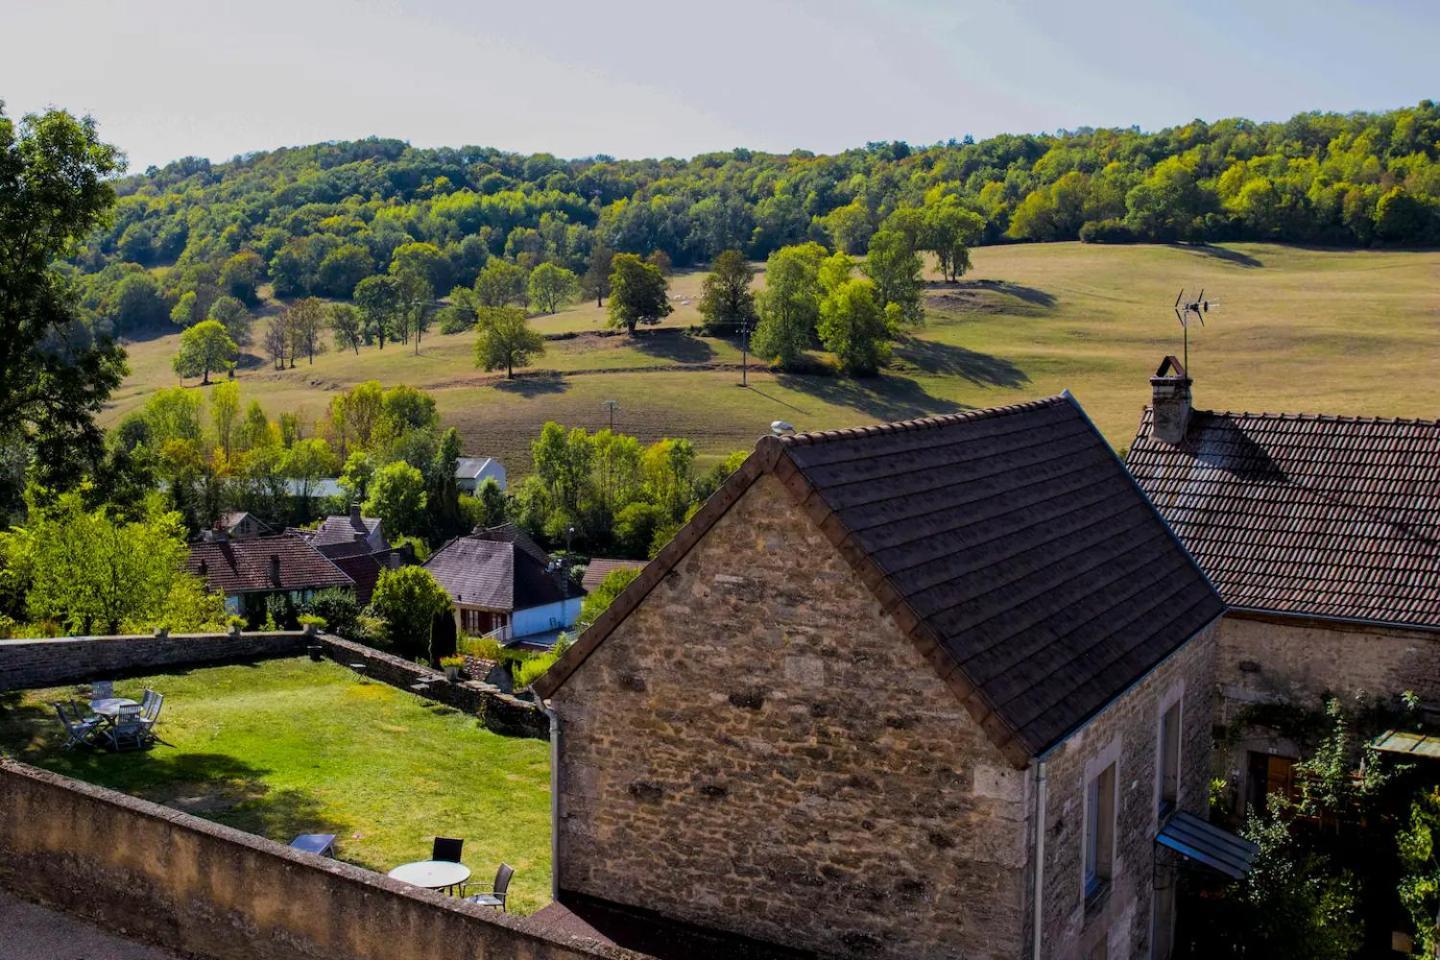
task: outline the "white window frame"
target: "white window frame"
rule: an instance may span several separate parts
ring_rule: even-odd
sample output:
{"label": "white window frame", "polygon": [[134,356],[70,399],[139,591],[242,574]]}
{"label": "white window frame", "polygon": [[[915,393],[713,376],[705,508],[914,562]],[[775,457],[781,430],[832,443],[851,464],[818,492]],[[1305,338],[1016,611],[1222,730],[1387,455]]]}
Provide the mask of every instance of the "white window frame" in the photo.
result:
{"label": "white window frame", "polygon": [[[1119,794],[1121,741],[1117,735],[1112,741],[1088,760],[1084,768],[1081,844],[1081,889],[1083,898],[1087,900],[1103,892],[1115,879],[1119,867],[1117,858],[1120,798]],[[1099,849],[1103,837],[1099,817],[1108,805],[1108,849]],[[1109,773],[1109,798],[1100,796],[1101,778]],[[1092,826],[1092,810],[1096,817]]]}
{"label": "white window frame", "polygon": [[[1158,820],[1168,815],[1178,807],[1181,790],[1184,750],[1184,679],[1179,679],[1159,699],[1156,726],[1155,779],[1153,808]],[[1165,718],[1172,708],[1175,712],[1174,796],[1166,807],[1165,786],[1166,775],[1164,759],[1166,751],[1165,736],[1166,732]]]}

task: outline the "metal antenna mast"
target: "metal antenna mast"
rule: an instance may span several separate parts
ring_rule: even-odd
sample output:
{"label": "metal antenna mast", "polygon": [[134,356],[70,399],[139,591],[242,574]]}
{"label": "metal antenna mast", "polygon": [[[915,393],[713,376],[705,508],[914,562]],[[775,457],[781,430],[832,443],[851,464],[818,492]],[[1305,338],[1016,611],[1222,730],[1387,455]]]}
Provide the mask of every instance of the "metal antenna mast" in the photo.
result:
{"label": "metal antenna mast", "polygon": [[1205,293],[1203,287],[1197,297],[1192,300],[1184,300],[1185,294],[1183,287],[1175,301],[1173,307],[1177,320],[1182,327],[1183,335],[1183,364],[1186,371],[1190,371],[1190,365],[1188,357],[1188,325],[1192,316],[1205,326],[1204,315],[1213,306],[1218,306],[1220,301],[1210,301],[1205,299]]}

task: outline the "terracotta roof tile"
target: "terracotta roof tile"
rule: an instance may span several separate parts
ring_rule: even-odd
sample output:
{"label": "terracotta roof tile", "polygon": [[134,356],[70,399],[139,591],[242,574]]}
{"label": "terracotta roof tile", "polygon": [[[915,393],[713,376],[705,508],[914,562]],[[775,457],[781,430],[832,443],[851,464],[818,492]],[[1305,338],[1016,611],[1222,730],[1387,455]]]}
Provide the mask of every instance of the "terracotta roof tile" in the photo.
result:
{"label": "terracotta roof tile", "polygon": [[210,588],[229,594],[252,592],[291,591],[353,585],[353,580],[330,560],[301,538],[287,535],[191,543],[187,566],[189,571],[205,578]]}
{"label": "terracotta roof tile", "polygon": [[1170,445],[1151,436],[1152,414],[1147,408],[1126,460],[1132,472],[1232,606],[1304,615],[1440,628],[1440,422],[1308,415],[1194,412],[1183,444]]}

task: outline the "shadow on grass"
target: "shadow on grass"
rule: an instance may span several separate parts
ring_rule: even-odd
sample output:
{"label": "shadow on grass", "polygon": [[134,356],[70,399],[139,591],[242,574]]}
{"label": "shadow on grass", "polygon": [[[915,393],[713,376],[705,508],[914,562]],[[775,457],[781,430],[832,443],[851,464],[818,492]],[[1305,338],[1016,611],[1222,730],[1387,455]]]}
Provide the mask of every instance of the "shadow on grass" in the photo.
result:
{"label": "shadow on grass", "polygon": [[1194,255],[1207,257],[1235,265],[1248,268],[1260,268],[1264,266],[1263,262],[1257,258],[1242,252],[1208,244],[1177,244],[1178,248]]}
{"label": "shadow on grass", "polygon": [[532,374],[520,374],[512,379],[502,379],[494,383],[495,390],[527,397],[532,397],[565,392],[570,387],[561,373],[553,371],[545,371]]}
{"label": "shadow on grass", "polygon": [[903,370],[904,365],[925,373],[961,377],[979,385],[1006,387],[1018,387],[1028,383],[1030,378],[1017,365],[1000,357],[930,340],[907,337],[895,347],[894,356]]}
{"label": "shadow on grass", "polygon": [[703,340],[689,335],[687,331],[651,331],[636,336],[630,341],[638,351],[650,356],[668,359],[677,363],[688,364],[706,363],[714,358],[714,349]]}
{"label": "shadow on grass", "polygon": [[1050,312],[1056,307],[1057,301],[1053,294],[1038,288],[1003,280],[977,279],[953,283],[933,282],[926,284],[926,306],[934,310],[1039,315]]}
{"label": "shadow on grass", "polygon": [[[803,377],[790,374],[779,374],[776,379],[781,386],[812,396],[826,403],[851,407],[881,421],[901,420],[957,412],[969,408],[964,405],[930,395],[915,380],[894,375],[860,379],[844,377]],[[799,430],[806,430],[806,424],[795,424]]]}

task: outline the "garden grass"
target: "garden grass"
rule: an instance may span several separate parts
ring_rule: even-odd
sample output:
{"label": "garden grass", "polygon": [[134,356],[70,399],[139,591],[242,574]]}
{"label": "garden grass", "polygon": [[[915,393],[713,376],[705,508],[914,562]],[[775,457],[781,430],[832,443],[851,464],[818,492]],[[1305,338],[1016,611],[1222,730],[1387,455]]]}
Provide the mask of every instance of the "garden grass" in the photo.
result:
{"label": "garden grass", "polygon": [[403,862],[428,859],[434,835],[465,838],[463,861],[473,869],[472,881],[486,889],[501,860],[516,867],[511,904],[514,912],[531,913],[550,900],[549,752],[544,741],[501,736],[484,729],[474,717],[357,675],[337,664],[298,658],[168,673],[118,682],[115,693],[137,699],[147,686],[166,695],[158,733],[165,742],[143,752],[63,751],[63,735],[46,700],[86,698],[86,691],[72,687],[0,695],[0,748],[25,762],[178,809],[284,843],[303,832],[335,833],[338,858],[382,873]]}

